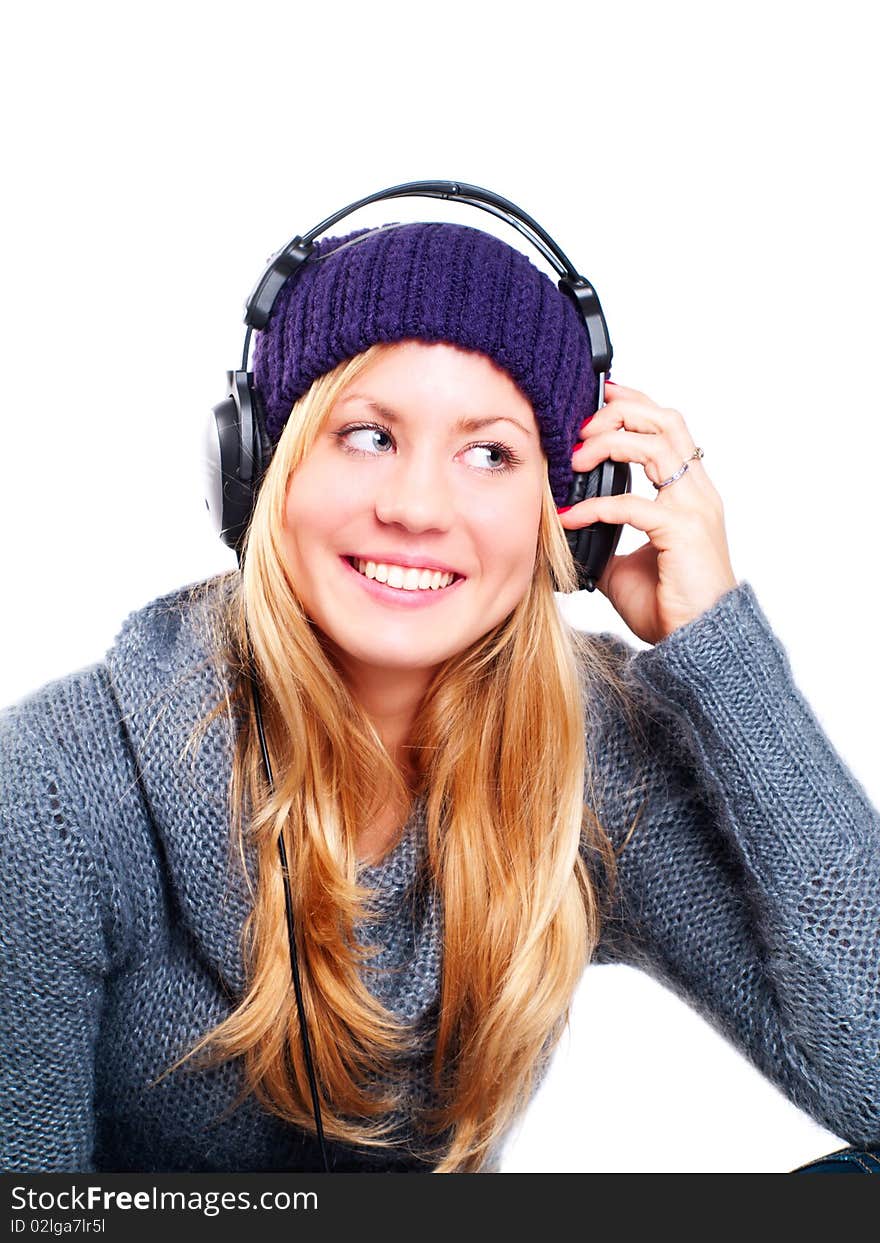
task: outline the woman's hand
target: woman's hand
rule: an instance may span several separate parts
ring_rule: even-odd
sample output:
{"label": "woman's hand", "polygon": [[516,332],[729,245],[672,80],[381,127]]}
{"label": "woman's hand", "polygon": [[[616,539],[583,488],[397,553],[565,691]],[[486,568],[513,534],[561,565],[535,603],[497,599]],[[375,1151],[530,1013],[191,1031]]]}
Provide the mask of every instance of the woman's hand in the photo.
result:
{"label": "woman's hand", "polygon": [[[630,555],[613,555],[597,584],[632,631],[643,641],[654,644],[701,614],[737,584],[730,560],[721,499],[698,458],[679,479],[657,492],[654,501],[628,494],[583,500],[559,515],[562,525],[570,531],[598,522],[630,525],[646,533],[649,540]],[[605,405],[583,425],[572,459],[575,471],[586,472],[606,459],[641,463],[653,484],[671,477],[696,449],[681,413],[658,405],[641,392],[608,382]]]}

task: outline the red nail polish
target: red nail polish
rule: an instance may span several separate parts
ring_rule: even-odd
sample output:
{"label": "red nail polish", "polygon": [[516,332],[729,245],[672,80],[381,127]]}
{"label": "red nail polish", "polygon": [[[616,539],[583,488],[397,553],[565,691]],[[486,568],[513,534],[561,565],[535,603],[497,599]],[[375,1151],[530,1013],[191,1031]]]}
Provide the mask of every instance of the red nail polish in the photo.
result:
{"label": "red nail polish", "polygon": [[570,510],[574,506],[557,506],[557,513],[561,514]]}
{"label": "red nail polish", "polygon": [[582,440],[578,440],[572,447],[572,454],[578,450],[582,447],[584,442]]}
{"label": "red nail polish", "polygon": [[616,386],[616,382],[612,381],[611,380],[606,378],[605,383],[606,386]]}

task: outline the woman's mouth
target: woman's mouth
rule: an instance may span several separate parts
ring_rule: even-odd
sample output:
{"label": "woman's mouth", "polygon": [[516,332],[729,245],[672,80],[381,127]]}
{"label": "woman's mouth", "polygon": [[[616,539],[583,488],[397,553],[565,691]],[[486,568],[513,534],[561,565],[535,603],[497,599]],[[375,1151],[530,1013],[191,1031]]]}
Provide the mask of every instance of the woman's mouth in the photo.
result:
{"label": "woman's mouth", "polygon": [[340,559],[368,593],[380,602],[405,607],[423,607],[445,598],[467,579],[438,571],[420,570],[397,566],[385,566],[350,556],[341,556]]}

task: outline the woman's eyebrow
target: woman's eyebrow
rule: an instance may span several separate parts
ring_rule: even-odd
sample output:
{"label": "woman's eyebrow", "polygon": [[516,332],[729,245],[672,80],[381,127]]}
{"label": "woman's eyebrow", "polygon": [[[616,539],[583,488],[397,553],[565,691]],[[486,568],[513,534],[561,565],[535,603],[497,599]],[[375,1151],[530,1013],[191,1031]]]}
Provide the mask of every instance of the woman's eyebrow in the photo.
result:
{"label": "woman's eyebrow", "polygon": [[[532,436],[532,431],[515,419],[509,416],[486,416],[484,417],[464,417],[458,420],[453,430],[471,432],[500,421],[510,422],[518,428],[527,436]],[[400,416],[396,411],[365,395],[354,393],[342,398],[339,404],[343,404],[350,401],[359,400],[368,405],[372,410],[392,423],[399,421]]]}

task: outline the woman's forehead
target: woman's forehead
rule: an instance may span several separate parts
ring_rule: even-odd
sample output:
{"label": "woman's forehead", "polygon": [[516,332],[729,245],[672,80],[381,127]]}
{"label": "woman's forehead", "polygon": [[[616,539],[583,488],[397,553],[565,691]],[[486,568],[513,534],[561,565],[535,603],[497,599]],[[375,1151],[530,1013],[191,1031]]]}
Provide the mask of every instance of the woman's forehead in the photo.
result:
{"label": "woman's forehead", "polygon": [[509,374],[484,354],[444,342],[430,343],[407,341],[392,344],[367,366],[339,395],[336,406],[366,404],[392,421],[424,417],[427,412],[455,419],[457,428],[475,430],[493,420],[508,418],[527,436],[537,436],[537,424],[531,404]]}

